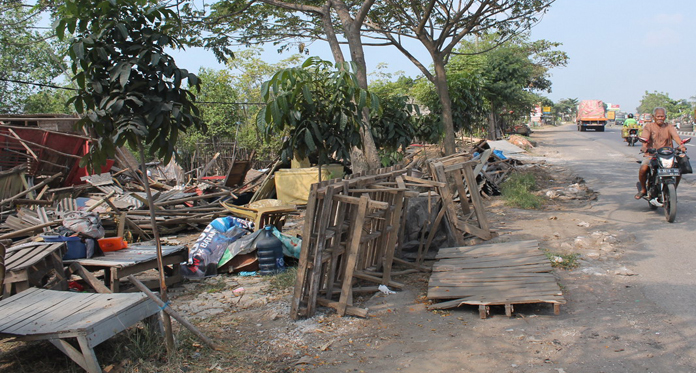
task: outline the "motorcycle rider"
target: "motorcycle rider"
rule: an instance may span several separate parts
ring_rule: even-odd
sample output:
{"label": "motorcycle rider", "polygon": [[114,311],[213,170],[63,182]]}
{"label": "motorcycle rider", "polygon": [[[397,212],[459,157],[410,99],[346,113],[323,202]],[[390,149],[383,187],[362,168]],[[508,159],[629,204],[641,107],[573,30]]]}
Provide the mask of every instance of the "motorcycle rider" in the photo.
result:
{"label": "motorcycle rider", "polygon": [[[653,121],[646,124],[643,130],[641,138],[644,139],[641,152],[645,154],[639,171],[639,185],[640,191],[635,195],[635,199],[642,199],[647,193],[645,186],[652,156],[651,154],[647,154],[647,150],[651,148],[656,149],[667,146],[671,147],[674,140],[679,144],[678,148],[684,153],[686,150],[685,145],[681,144],[681,140],[674,126],[665,122],[666,118],[666,110],[662,107],[656,107],[653,111]],[[681,177],[677,177],[676,184],[677,186]]]}
{"label": "motorcycle rider", "polygon": [[637,130],[637,134],[640,134],[640,126],[639,126],[637,121],[632,113],[629,113],[626,120],[624,121],[622,131],[622,135],[624,142],[629,142],[627,143],[631,144],[629,140],[629,132],[632,128]]}
{"label": "motorcycle rider", "polygon": [[627,117],[629,117],[624,121],[623,126],[625,127],[636,126],[638,123],[633,114],[631,113],[629,113]]}

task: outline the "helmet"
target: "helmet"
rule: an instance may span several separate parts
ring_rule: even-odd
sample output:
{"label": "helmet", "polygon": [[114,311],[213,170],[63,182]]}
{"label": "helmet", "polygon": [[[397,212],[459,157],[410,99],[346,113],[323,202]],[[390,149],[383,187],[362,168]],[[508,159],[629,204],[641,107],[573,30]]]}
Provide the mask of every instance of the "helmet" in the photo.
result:
{"label": "helmet", "polygon": [[635,116],[631,113],[629,113],[628,116],[628,118],[632,118]]}

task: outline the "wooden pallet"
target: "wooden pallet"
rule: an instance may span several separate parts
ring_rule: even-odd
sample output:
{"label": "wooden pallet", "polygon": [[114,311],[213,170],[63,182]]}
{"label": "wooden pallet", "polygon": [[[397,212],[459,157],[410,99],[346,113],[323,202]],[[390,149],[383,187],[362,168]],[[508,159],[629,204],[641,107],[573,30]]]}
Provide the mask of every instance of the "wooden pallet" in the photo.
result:
{"label": "wooden pallet", "polygon": [[481,318],[486,318],[490,305],[504,305],[507,316],[511,316],[515,304],[549,303],[553,305],[555,315],[560,313],[560,305],[566,303],[561,290],[552,272],[551,264],[543,252],[539,250],[537,240],[480,245],[467,247],[442,248],[438,254],[428,286],[428,299],[445,301],[431,305],[429,309],[439,309],[454,308],[464,304],[478,305]]}

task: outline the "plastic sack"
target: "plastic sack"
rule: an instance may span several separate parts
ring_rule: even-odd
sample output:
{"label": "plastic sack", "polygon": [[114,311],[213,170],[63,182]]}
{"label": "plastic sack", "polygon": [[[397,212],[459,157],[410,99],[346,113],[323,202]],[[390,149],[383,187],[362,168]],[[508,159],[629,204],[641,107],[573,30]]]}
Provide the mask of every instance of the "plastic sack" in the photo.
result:
{"label": "plastic sack", "polygon": [[104,237],[105,233],[98,213],[94,212],[80,211],[72,211],[64,214],[63,226],[68,229],[73,231],[95,239],[99,239]]}
{"label": "plastic sack", "polygon": [[679,169],[680,169],[681,174],[689,174],[693,173],[693,171],[689,158],[686,154],[684,154],[678,157],[677,157]]}
{"label": "plastic sack", "polygon": [[498,158],[502,160],[506,160],[507,159],[506,155],[505,157],[502,150],[495,149],[493,152]]}
{"label": "plastic sack", "polygon": [[[237,255],[246,254],[256,250],[256,241],[260,234],[264,230],[260,229],[249,235],[242,237],[230,244],[218,263],[218,267],[222,266]],[[279,239],[283,245],[283,253],[285,256],[292,257],[299,259],[302,241],[300,238],[290,236],[282,233],[273,225],[272,230],[273,235]]]}
{"label": "plastic sack", "polygon": [[207,226],[189,251],[189,260],[187,265],[182,266],[182,275],[188,278],[198,278],[216,275],[217,271],[218,263],[230,244],[249,233],[249,228],[253,227],[253,223],[245,220],[234,217],[224,217],[216,219]]}
{"label": "plastic sack", "polygon": [[272,229],[273,234],[283,243],[283,252],[285,256],[293,257],[299,260],[302,241],[301,239],[293,236],[286,235],[281,232],[274,226]]}

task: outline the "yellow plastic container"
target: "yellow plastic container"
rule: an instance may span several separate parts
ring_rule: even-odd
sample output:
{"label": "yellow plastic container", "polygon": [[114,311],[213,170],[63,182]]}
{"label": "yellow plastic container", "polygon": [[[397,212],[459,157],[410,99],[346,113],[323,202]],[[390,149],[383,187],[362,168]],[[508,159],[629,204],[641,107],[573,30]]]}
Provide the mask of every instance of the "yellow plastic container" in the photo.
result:
{"label": "yellow plastic container", "polygon": [[[275,172],[275,182],[277,197],[282,203],[282,205],[306,205],[311,185],[319,181],[319,171],[318,167],[310,167],[308,168],[286,169],[280,169]],[[343,177],[343,165],[328,165],[322,166],[321,171],[322,180],[327,180]]]}

